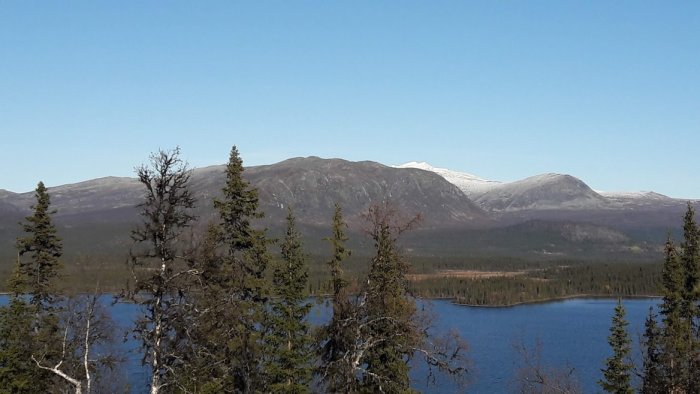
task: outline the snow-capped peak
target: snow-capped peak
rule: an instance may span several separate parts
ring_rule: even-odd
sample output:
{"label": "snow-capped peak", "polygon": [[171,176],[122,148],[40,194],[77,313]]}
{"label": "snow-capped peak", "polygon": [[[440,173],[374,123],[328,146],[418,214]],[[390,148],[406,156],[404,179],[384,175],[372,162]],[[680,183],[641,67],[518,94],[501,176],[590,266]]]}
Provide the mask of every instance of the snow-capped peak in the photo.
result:
{"label": "snow-capped peak", "polygon": [[501,184],[501,182],[484,179],[475,175],[467,173],[454,171],[444,168],[434,167],[428,163],[424,162],[410,162],[400,165],[392,166],[396,168],[415,168],[433,172],[441,176],[456,186],[469,197],[473,198],[482,194]]}

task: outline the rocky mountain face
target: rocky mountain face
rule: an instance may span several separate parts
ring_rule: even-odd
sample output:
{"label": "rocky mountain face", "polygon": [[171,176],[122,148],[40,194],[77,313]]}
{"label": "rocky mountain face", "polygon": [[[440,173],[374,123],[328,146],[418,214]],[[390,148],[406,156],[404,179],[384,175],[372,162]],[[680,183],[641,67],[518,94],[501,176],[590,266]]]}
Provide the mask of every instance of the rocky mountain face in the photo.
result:
{"label": "rocky mountain face", "polygon": [[246,171],[246,176],[259,190],[263,209],[273,217],[283,217],[287,206],[293,206],[306,224],[325,225],[329,223],[336,202],[341,204],[349,221],[361,221],[360,217],[371,204],[389,200],[399,211],[409,215],[421,214],[424,218],[423,226],[438,227],[483,223],[487,218],[486,213],[465,196],[459,189],[436,174],[413,169],[395,169],[372,161],[352,162],[337,159],[329,160],[312,157],[291,159],[269,166],[252,167]]}

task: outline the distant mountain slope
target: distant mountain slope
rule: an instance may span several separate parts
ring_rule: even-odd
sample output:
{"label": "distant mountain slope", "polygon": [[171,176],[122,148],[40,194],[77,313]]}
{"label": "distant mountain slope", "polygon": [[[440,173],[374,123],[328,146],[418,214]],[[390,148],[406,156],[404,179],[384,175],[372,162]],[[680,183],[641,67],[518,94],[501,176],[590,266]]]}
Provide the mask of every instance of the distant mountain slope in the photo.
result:
{"label": "distant mountain slope", "polygon": [[246,170],[246,176],[259,190],[264,209],[272,216],[282,218],[287,206],[293,205],[303,221],[309,224],[329,224],[335,202],[341,203],[349,220],[358,220],[360,215],[365,212],[369,205],[388,199],[406,214],[423,214],[426,226],[439,226],[462,225],[486,220],[488,216],[453,185],[434,173],[412,169],[396,169],[371,161],[354,162],[338,159],[324,159],[310,157],[290,159],[270,166],[252,167]]}
{"label": "distant mountain slope", "polygon": [[651,191],[629,192],[610,192],[598,191],[596,192],[609,200],[611,204],[623,207],[648,206],[667,206],[679,204],[679,200],[657,193]]}
{"label": "distant mountain slope", "polygon": [[[284,221],[287,207],[294,206],[299,225],[309,227],[329,227],[335,202],[341,203],[347,220],[360,226],[362,215],[370,205],[388,199],[405,215],[423,214],[423,227],[475,226],[489,221],[488,215],[454,186],[436,174],[414,169],[396,169],[373,162],[352,162],[344,160],[311,157],[291,159],[271,165],[246,168],[244,175],[259,191],[261,207],[267,216],[262,223],[278,233]],[[84,247],[108,249],[109,245],[124,247],[129,243],[129,230],[138,220],[136,205],[142,201],[144,190],[135,178],[107,177],[78,183],[49,188],[53,208],[57,209],[56,221],[62,226],[68,242]],[[191,180],[191,188],[198,201],[196,212],[203,224],[216,218],[212,200],[219,195],[224,184],[224,165],[194,169]],[[18,194],[4,191],[0,196],[0,235],[8,238],[4,244],[11,245],[19,230],[18,221],[30,212],[34,199],[33,192]]]}
{"label": "distant mountain slope", "polygon": [[[59,215],[67,215],[102,211],[125,207],[131,207],[139,203],[143,195],[143,190],[135,178],[117,177],[105,177],[77,183],[48,188],[50,195],[52,206],[59,210]],[[12,205],[22,212],[27,213],[31,211],[31,206],[35,201],[34,192],[15,194],[4,196],[0,193],[0,205],[4,202]]]}
{"label": "distant mountain slope", "polygon": [[538,175],[514,182],[502,182],[484,179],[471,174],[453,171],[448,169],[434,167],[424,162],[411,162],[396,167],[399,168],[417,168],[433,172],[441,176],[458,187],[468,196],[486,210],[497,211],[537,210],[542,209],[566,209],[603,208],[609,202],[590,188],[582,181],[569,175],[556,174],[550,173]]}
{"label": "distant mountain slope", "polygon": [[410,162],[394,167],[399,168],[416,168],[436,173],[455,185],[480,206],[488,211],[505,213],[523,211],[613,210],[634,210],[678,207],[686,204],[687,200],[676,199],[654,192],[605,192],[593,190],[581,180],[570,175],[549,173],[538,175],[512,182],[502,182],[484,179],[475,175],[432,166],[424,162]]}
{"label": "distant mountain slope", "polygon": [[[294,206],[299,225],[306,237],[307,246],[315,253],[327,253],[328,245],[321,239],[327,235],[335,202],[342,204],[354,240],[362,240],[363,214],[371,204],[388,199],[406,216],[421,213],[425,219],[420,229],[407,236],[412,251],[432,256],[448,255],[514,255],[539,256],[539,250],[556,251],[556,256],[576,255],[582,257],[595,254],[622,256],[633,247],[653,256],[669,230],[678,231],[686,202],[653,193],[597,193],[580,180],[569,175],[545,174],[509,183],[490,181],[468,174],[434,168],[424,163],[412,163],[396,168],[369,161],[358,162],[309,157],[289,159],[276,164],[246,168],[244,175],[259,191],[261,206],[266,215],[260,224],[269,228],[272,235],[281,235],[287,206]],[[136,205],[142,201],[144,189],[135,178],[107,177],[49,189],[61,237],[65,239],[67,252],[94,255],[122,256],[131,244],[130,231],[139,219]],[[14,242],[20,230],[18,222],[29,213],[34,200],[33,192],[19,194],[0,190],[0,255],[6,263],[14,254]],[[199,218],[198,226],[204,226],[217,217],[212,200],[220,195],[224,180],[224,165],[194,169],[190,186],[198,201],[195,213]],[[367,250],[367,245],[357,249]]]}
{"label": "distant mountain slope", "polygon": [[509,183],[505,183],[491,189],[476,199],[479,204],[489,209],[499,211],[536,210],[547,209],[577,209],[606,208],[608,201],[594,191],[583,182],[573,176],[549,173],[526,178],[522,180]]}

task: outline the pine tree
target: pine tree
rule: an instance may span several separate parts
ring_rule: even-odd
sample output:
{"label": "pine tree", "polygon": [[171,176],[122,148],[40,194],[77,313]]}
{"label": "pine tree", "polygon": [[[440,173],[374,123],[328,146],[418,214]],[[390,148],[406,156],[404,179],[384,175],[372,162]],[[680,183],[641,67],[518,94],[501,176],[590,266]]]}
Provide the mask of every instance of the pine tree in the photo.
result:
{"label": "pine tree", "polygon": [[[51,374],[36,367],[34,359],[52,362],[60,355],[59,313],[61,309],[56,306],[56,283],[61,265],[59,259],[62,254],[62,244],[52,220],[52,216],[56,211],[50,209],[50,197],[43,182],[39,182],[35,191],[36,204],[32,205],[33,214],[25,218],[25,223],[21,224],[26,236],[17,239],[18,254],[17,263],[8,284],[13,294],[9,305],[0,311],[0,382],[12,392],[33,392],[50,386],[53,378]],[[29,303],[24,302],[23,294],[29,295]]]}
{"label": "pine tree", "polygon": [[[680,258],[685,272],[685,283],[683,295],[683,305],[682,314],[691,331],[688,335],[687,354],[689,371],[697,371],[700,366],[700,311],[699,307],[700,297],[700,233],[695,218],[695,213],[692,205],[688,203],[687,210],[684,217],[683,228],[684,240],[681,244]],[[689,373],[687,387],[688,392],[700,392],[700,376],[696,373]]]}
{"label": "pine tree", "polygon": [[615,313],[613,317],[608,340],[614,354],[606,360],[606,368],[602,370],[605,378],[597,383],[607,392],[621,394],[630,394],[634,392],[631,386],[631,371],[633,366],[629,359],[631,341],[626,328],[628,324],[625,318],[625,309],[619,299],[615,309]]}
{"label": "pine tree", "polygon": [[43,182],[39,182],[35,192],[36,202],[32,207],[34,211],[32,215],[25,218],[26,222],[22,226],[27,236],[19,238],[17,244],[20,256],[31,255],[31,259],[21,259],[19,267],[20,280],[24,281],[24,290],[30,294],[30,302],[40,311],[47,311],[53,303],[56,292],[56,281],[60,268],[59,258],[62,254],[62,244],[51,218],[56,211],[50,209],[50,198]]}
{"label": "pine tree", "polygon": [[663,392],[667,385],[664,379],[664,374],[662,366],[661,349],[662,334],[660,329],[657,324],[657,316],[654,312],[653,307],[650,307],[648,316],[645,322],[645,331],[642,338],[643,356],[643,364],[641,393],[646,394],[654,394]]}
{"label": "pine tree", "polygon": [[343,219],[341,206],[336,203],[332,224],[332,237],[326,239],[331,243],[332,257],[328,264],[331,275],[332,299],[332,317],[330,322],[319,330],[318,337],[322,346],[320,350],[321,364],[318,373],[328,392],[355,392],[357,384],[356,371],[352,364],[352,358],[347,356],[354,350],[357,318],[356,320],[357,307],[351,303],[347,289],[348,282],[343,276],[342,262],[351,254],[344,244],[348,239],[345,233],[346,224]]}
{"label": "pine tree", "polygon": [[33,307],[23,300],[20,283],[19,264],[17,264],[14,272],[8,283],[12,293],[9,304],[0,309],[0,393],[30,393],[47,391],[50,384],[50,376],[36,367],[31,359],[35,347],[33,325],[35,315]]}
{"label": "pine tree", "polygon": [[417,217],[405,223],[397,223],[396,213],[389,203],[371,207],[368,216],[371,225],[370,234],[374,242],[376,253],[371,262],[365,294],[366,323],[367,331],[364,336],[372,346],[368,347],[362,359],[366,367],[361,389],[364,392],[388,392],[395,393],[410,392],[409,366],[407,362],[423,339],[414,319],[416,311],[415,302],[409,298],[405,276],[408,266],[397,245],[398,236],[419,221]]}
{"label": "pine tree", "polygon": [[684,300],[682,313],[684,318],[693,322],[693,327],[697,332],[697,318],[699,317],[698,302],[700,298],[700,232],[695,220],[695,213],[692,205],[688,203],[683,225],[684,240],[681,244],[681,249],[680,258],[682,262],[685,273],[683,296]]}
{"label": "pine tree", "polygon": [[225,169],[226,179],[221,198],[213,201],[219,216],[218,222],[212,225],[198,255],[191,261],[190,267],[198,271],[198,282],[193,289],[193,309],[198,313],[189,331],[192,340],[187,372],[179,374],[188,380],[187,384],[193,391],[214,393],[223,392],[249,393],[262,390],[266,384],[262,363],[263,357],[262,337],[264,324],[268,319],[269,282],[265,275],[270,257],[267,250],[268,242],[265,230],[254,229],[251,222],[264,216],[259,210],[258,193],[243,177],[244,167],[235,145],[230,152],[229,161]]}
{"label": "pine tree", "polygon": [[177,148],[171,151],[160,151],[150,156],[150,166],[144,165],[137,169],[137,177],[146,190],[146,201],[140,205],[143,222],[131,233],[136,247],[131,254],[130,264],[133,273],[134,285],[126,296],[144,306],[146,313],[136,324],[135,334],[141,341],[146,354],[144,361],[150,365],[151,379],[150,393],[156,394],[177,380],[172,371],[182,358],[181,340],[179,323],[183,318],[185,300],[182,290],[188,275],[193,274],[186,266],[183,257],[181,236],[195,218],[191,213],[195,201],[189,189],[190,169],[179,157],[181,151]]}
{"label": "pine tree", "polygon": [[265,367],[269,391],[277,393],[301,393],[308,392],[311,378],[311,341],[309,324],[304,320],[312,305],[305,301],[305,292],[308,280],[307,260],[295,222],[293,211],[289,207],[287,218],[287,229],[281,248],[282,259],[274,269],[273,280],[275,300],[272,305],[273,314],[270,319],[270,331],[265,338],[268,362]]}
{"label": "pine tree", "polygon": [[663,299],[660,308],[663,323],[662,334],[661,358],[667,389],[674,392],[686,390],[690,374],[689,365],[689,348],[692,332],[691,323],[683,316],[686,275],[684,267],[679,257],[675,246],[669,236],[664,249],[665,257],[662,275]]}
{"label": "pine tree", "polygon": [[343,219],[341,205],[336,202],[332,224],[332,237],[326,239],[331,243],[332,249],[332,257],[328,264],[330,270],[332,283],[334,308],[334,312],[337,305],[341,304],[347,300],[347,294],[345,294],[345,290],[348,284],[347,280],[343,276],[342,262],[351,254],[350,250],[345,247],[345,242],[349,241],[345,233],[346,224]]}

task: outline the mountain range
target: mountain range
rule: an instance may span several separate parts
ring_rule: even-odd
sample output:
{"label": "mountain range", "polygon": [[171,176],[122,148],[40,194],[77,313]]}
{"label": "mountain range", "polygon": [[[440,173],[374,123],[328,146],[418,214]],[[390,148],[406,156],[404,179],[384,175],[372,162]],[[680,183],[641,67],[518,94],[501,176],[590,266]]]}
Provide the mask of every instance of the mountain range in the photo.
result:
{"label": "mountain range", "polygon": [[[677,233],[687,204],[698,202],[671,198],[654,192],[606,193],[593,190],[580,179],[565,174],[543,174],[512,182],[491,181],[469,174],[433,167],[426,163],[413,162],[398,166],[389,166],[369,161],[353,162],[344,160],[309,157],[289,159],[272,165],[247,167],[243,175],[259,191],[261,208],[266,214],[260,225],[268,227],[272,234],[281,234],[287,207],[293,206],[311,253],[324,254],[328,248],[320,239],[328,234],[334,203],[341,203],[351,232],[359,238],[364,225],[363,214],[371,204],[389,199],[406,217],[420,213],[423,218],[421,227],[407,238],[411,253],[428,256],[512,256],[535,259],[553,255],[575,258],[655,258],[668,230]],[[129,231],[138,221],[137,205],[143,197],[143,189],[135,178],[107,177],[49,188],[59,230],[66,241],[66,248],[88,255],[122,253],[130,246]],[[15,193],[0,189],[0,257],[12,256],[20,220],[31,212],[33,193]],[[200,228],[216,218],[212,202],[219,194],[224,181],[224,165],[193,169],[190,188],[198,200],[196,212]]]}

